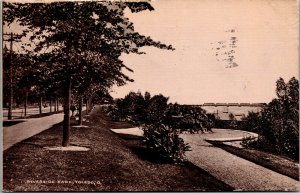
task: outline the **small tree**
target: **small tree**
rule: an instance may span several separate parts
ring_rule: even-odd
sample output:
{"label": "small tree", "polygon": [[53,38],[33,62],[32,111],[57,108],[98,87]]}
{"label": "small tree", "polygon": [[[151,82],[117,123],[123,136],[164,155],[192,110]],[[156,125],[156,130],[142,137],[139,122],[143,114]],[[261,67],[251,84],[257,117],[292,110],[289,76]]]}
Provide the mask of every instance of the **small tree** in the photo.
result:
{"label": "small tree", "polygon": [[242,118],[242,120],[243,124],[241,125],[242,127],[241,129],[243,130],[255,132],[261,132],[262,130],[262,118],[260,114],[260,113],[253,112],[249,112],[247,117]]}
{"label": "small tree", "polygon": [[168,104],[168,102],[167,104],[169,98],[164,96],[161,94],[157,95],[154,95],[154,96],[150,98],[149,102],[147,105],[145,113],[145,123],[149,124],[156,123],[163,123],[164,120],[166,115]]}
{"label": "small tree", "polygon": [[230,120],[229,126],[230,128],[235,129],[238,127],[238,123],[236,118],[235,117],[232,113],[229,113],[229,122]]}

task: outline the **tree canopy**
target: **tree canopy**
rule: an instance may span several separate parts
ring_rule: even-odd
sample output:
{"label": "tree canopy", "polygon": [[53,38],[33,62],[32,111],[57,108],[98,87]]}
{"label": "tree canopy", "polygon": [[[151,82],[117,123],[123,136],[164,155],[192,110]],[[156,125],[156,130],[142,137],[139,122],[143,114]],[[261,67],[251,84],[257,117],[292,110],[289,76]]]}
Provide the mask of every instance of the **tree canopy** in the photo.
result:
{"label": "tree canopy", "polygon": [[275,152],[287,155],[293,158],[299,159],[299,81],[294,77],[287,82],[285,82],[283,78],[279,78],[276,82],[276,90],[275,90],[277,97],[265,106],[260,113],[249,113],[249,115],[243,119],[244,123],[243,129],[258,132],[261,136],[257,142],[256,146],[261,146],[261,148],[266,150]]}
{"label": "tree canopy", "polygon": [[[154,9],[149,3],[145,2],[89,1],[90,2],[63,2],[41,3],[3,3],[3,19],[5,25],[9,25],[15,21],[24,27],[23,36],[30,36],[30,42],[25,43],[24,47],[34,60],[34,73],[40,90],[57,89],[64,87],[65,103],[70,103],[70,89],[76,88],[78,92],[84,92],[98,84],[102,87],[109,88],[115,84],[120,86],[125,84],[132,79],[123,73],[123,69],[133,71],[119,59],[122,53],[128,53],[144,54],[139,48],[146,46],[153,46],[162,49],[173,50],[172,46],[154,40],[135,31],[133,23],[126,18],[124,12],[127,7],[133,12],[137,12]],[[65,121],[68,121],[68,105],[65,108]]]}

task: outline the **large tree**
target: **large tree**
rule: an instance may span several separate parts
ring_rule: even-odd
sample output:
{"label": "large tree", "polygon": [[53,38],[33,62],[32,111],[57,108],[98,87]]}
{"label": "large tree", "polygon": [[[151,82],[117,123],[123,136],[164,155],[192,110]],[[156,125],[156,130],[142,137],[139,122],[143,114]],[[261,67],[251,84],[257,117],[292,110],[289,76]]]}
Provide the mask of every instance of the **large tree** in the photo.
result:
{"label": "large tree", "polygon": [[[30,79],[32,80],[31,66],[32,60],[31,62],[31,58],[29,58],[27,54],[22,54],[14,52],[8,53],[4,50],[3,57],[3,64],[4,62],[3,69],[3,85],[4,97],[3,95],[4,101],[4,107],[10,97],[8,92],[5,91],[8,91],[13,90],[14,98],[15,102],[16,100],[17,108],[21,103],[21,102],[25,101],[25,115],[26,113],[26,102],[28,93],[32,85],[32,81],[30,81]],[[10,68],[14,68],[13,69],[10,74]]]}
{"label": "large tree", "polygon": [[293,158],[299,159],[299,81],[294,77],[287,82],[285,82],[283,78],[279,78],[276,82],[276,92],[277,98],[274,99],[269,103],[263,107],[262,111],[259,113],[250,112],[248,116],[243,119],[244,123],[243,127],[244,129],[256,132],[260,134],[260,136],[257,142],[255,142],[259,147],[264,149],[282,154],[285,154]]}
{"label": "large tree", "polygon": [[[70,111],[71,89],[84,85],[87,87],[92,84],[99,84],[105,87],[110,87],[115,84],[119,85],[123,85],[128,81],[133,81],[122,72],[123,68],[132,71],[119,59],[122,53],[132,53],[143,54],[138,49],[144,46],[154,46],[163,49],[173,49],[172,47],[153,40],[149,37],[141,35],[134,30],[133,24],[124,14],[125,9],[128,8],[133,12],[137,12],[145,10],[153,10],[153,8],[149,3],[139,2],[66,2],[42,3],[4,3],[3,18],[6,24],[10,24],[16,22],[25,27],[24,31],[24,35],[31,35],[30,40],[32,41],[29,49],[36,60],[35,67],[39,74],[41,81],[45,83],[42,89],[57,88],[64,87],[64,107],[63,146],[68,146],[69,141],[70,121]],[[33,43],[35,45],[33,50],[32,48]]]}

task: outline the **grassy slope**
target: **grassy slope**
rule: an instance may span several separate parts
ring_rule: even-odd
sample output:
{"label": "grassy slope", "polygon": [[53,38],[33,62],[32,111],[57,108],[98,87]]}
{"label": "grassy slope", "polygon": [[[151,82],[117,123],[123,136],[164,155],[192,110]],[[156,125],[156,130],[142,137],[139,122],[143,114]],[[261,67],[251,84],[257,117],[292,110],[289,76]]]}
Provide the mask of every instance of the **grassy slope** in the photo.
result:
{"label": "grassy slope", "polygon": [[[4,168],[3,185],[5,191],[228,191],[233,189],[231,187],[216,179],[206,172],[196,167],[189,163],[185,165],[175,165],[158,162],[153,155],[147,153],[138,139],[124,139],[114,134],[107,129],[114,126],[111,122],[107,121],[101,112],[96,110],[89,118],[89,122],[90,128],[72,128],[71,133],[71,144],[89,147],[91,150],[87,152],[72,152],[50,151],[46,150],[40,147],[47,146],[59,146],[61,142],[62,131],[61,124],[57,124],[52,128],[28,139],[20,143],[5,151],[3,156]],[[55,184],[47,183],[26,183],[28,180],[48,180],[55,181]],[[99,184],[75,184],[74,180],[90,181],[99,182]],[[66,180],[70,182],[64,184],[60,183],[58,185],[57,180]]]}

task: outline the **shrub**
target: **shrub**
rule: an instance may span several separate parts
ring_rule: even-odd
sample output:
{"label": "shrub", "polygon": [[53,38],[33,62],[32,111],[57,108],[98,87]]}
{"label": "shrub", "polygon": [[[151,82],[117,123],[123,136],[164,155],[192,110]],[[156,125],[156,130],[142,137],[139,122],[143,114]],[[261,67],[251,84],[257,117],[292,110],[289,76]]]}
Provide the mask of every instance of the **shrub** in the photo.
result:
{"label": "shrub", "polygon": [[162,122],[165,118],[168,106],[168,102],[167,104],[169,98],[164,96],[161,94],[159,95],[155,95],[149,99],[149,100],[144,106],[144,115],[139,119],[143,122],[147,124],[157,123]]}
{"label": "shrub", "polygon": [[255,143],[255,140],[250,137],[244,137],[243,136],[242,141],[240,144],[244,147],[249,148],[251,148],[253,143]]}
{"label": "shrub", "polygon": [[243,118],[242,119],[243,122],[240,129],[243,130],[255,132],[260,132],[262,129],[262,121],[263,121],[261,116],[260,113],[253,112],[249,112],[248,116],[247,116]]}
{"label": "shrub", "polygon": [[229,115],[229,119],[230,123],[229,124],[229,128],[233,129],[237,129],[238,127],[238,122],[234,115],[231,113]]}
{"label": "shrub", "polygon": [[189,145],[184,143],[183,139],[179,137],[178,131],[169,126],[162,124],[156,123],[158,124],[153,124],[145,125],[143,126],[145,142],[147,147],[148,148],[157,153],[162,157],[176,163],[179,163],[184,161],[185,152],[189,150],[190,146]]}
{"label": "shrub", "polygon": [[169,104],[168,109],[166,113],[166,118],[164,119],[164,123],[172,126],[172,127],[180,130],[180,132],[186,131],[193,134],[194,133],[199,133],[200,130],[203,133],[206,128],[208,132],[209,131],[212,132],[212,128],[214,127],[215,119],[214,115],[210,115],[205,112],[202,108],[197,106],[179,105],[175,103],[173,106],[173,104]]}
{"label": "shrub", "polygon": [[257,139],[254,139],[250,137],[243,138],[241,145],[247,148],[259,149],[260,150],[268,152],[276,153],[276,149],[274,147],[273,143],[267,138],[265,136],[259,135]]}

